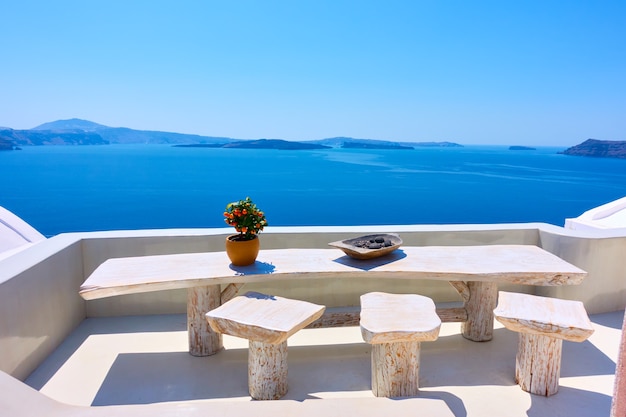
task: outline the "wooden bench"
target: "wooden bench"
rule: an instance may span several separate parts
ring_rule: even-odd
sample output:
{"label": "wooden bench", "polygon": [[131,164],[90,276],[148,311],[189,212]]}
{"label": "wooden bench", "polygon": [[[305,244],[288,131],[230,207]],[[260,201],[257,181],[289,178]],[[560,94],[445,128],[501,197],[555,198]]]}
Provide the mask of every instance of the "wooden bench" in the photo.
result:
{"label": "wooden bench", "polygon": [[371,357],[372,387],[373,394],[378,397],[401,397],[417,395],[419,387],[420,343],[424,341],[433,341],[438,338],[441,321],[436,313],[435,304],[430,298],[411,294],[391,294],[379,292],[373,292],[361,296],[361,331],[364,340],[372,345]]}
{"label": "wooden bench", "polygon": [[[80,287],[80,295],[87,300],[127,294],[184,288],[188,289],[188,310],[189,352],[196,356],[205,356],[219,351],[222,346],[220,337],[213,333],[204,317],[205,313],[232,298],[243,284],[283,280],[307,280],[313,287],[317,279],[339,279],[362,278],[374,279],[384,286],[386,280],[405,279],[413,280],[420,279],[448,281],[458,293],[464,306],[437,310],[443,321],[463,322],[462,333],[465,338],[475,341],[491,341],[493,330],[493,316],[499,284],[517,284],[542,286],[575,285],[582,282],[587,272],[534,245],[477,245],[473,246],[428,246],[418,247],[404,246],[384,257],[367,260],[352,259],[336,249],[281,249],[261,250],[255,264],[244,267],[232,267],[225,252],[173,254],[109,259],[97,268]],[[332,316],[321,325],[355,325],[358,320],[358,309],[353,313]]]}
{"label": "wooden bench", "polygon": [[287,362],[287,338],[322,316],[326,307],[306,302],[253,292],[249,292],[244,295],[236,297],[206,314],[206,319],[213,330],[219,333],[249,339],[248,366],[248,383],[250,395],[256,400],[269,400],[278,399],[285,395],[288,389],[287,380],[288,367]]}
{"label": "wooden bench", "polygon": [[545,396],[549,396],[557,393],[560,375],[562,344],[563,340],[578,342],[585,341],[594,331],[593,327],[582,303],[578,301],[564,300],[538,296],[500,291],[497,307],[494,311],[495,318],[508,329],[519,333],[519,342],[516,360],[516,381],[524,391]]}

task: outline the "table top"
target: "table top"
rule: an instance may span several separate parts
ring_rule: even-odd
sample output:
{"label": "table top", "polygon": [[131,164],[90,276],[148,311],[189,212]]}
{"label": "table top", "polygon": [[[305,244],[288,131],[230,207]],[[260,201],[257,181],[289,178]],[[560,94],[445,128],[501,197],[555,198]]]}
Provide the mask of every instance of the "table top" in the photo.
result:
{"label": "table top", "polygon": [[80,295],[86,300],[126,294],[221,284],[256,282],[279,280],[363,277],[375,279],[427,279],[453,281],[486,281],[543,286],[580,284],[587,274],[585,271],[538,247],[530,245],[480,245],[476,246],[442,246],[402,247],[388,255],[378,258],[363,260],[350,258],[337,249],[283,249],[261,250],[255,264],[243,267],[233,266],[224,252],[173,254],[109,259],[99,266],[80,287]]}

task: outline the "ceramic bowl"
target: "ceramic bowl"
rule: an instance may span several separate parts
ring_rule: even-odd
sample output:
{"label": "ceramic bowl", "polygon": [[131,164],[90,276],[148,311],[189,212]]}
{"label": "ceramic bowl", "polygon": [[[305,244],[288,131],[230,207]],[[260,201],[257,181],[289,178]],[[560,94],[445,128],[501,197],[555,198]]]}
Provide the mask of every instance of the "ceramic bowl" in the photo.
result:
{"label": "ceramic bowl", "polygon": [[329,243],[330,246],[340,249],[347,255],[353,258],[360,259],[369,259],[383,256],[392,252],[401,246],[403,242],[401,238],[396,234],[372,234],[359,237],[333,242]]}

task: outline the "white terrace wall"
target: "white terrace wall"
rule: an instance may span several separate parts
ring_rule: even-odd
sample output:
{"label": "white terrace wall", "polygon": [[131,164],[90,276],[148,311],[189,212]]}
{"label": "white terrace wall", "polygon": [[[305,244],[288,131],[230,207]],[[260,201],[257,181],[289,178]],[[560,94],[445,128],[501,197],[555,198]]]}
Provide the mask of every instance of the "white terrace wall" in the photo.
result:
{"label": "white terrace wall", "polygon": [[583,301],[589,314],[594,314],[622,310],[626,305],[626,236],[617,234],[613,231],[603,232],[585,231],[574,233],[566,229],[556,228],[539,229],[539,246],[588,272],[588,276],[581,285],[573,286],[547,287],[535,287],[535,293],[539,295]]}
{"label": "white terrace wall", "polygon": [[[96,267],[108,258],[187,252],[223,251],[225,237],[232,229],[194,229],[190,230],[148,230],[62,234],[38,243],[0,262],[0,370],[22,379],[27,377],[85,317],[119,315],[185,313],[185,289],[116,297],[86,302],[78,296],[78,287]],[[571,287],[516,287],[517,290],[583,301],[591,314],[623,309],[626,304],[626,237],[583,233],[545,224],[428,226],[305,227],[291,228],[272,228],[261,235],[263,249],[294,247],[326,248],[328,242],[372,233],[399,232],[406,246],[433,245],[521,244],[538,245],[589,272],[589,276],[582,285]],[[330,306],[357,305],[359,295],[369,290],[383,290],[393,292],[413,292],[432,296],[437,302],[458,301],[458,296],[445,282],[429,281],[402,281],[386,283],[384,289],[373,280],[329,280],[311,287],[300,281],[284,281],[247,287],[276,294],[312,300]]]}
{"label": "white terrace wall", "polygon": [[62,235],[36,243],[28,248],[0,261],[0,370],[22,379],[29,375],[66,337],[85,318],[85,302],[75,294],[83,279],[82,251],[80,241],[70,235]]}

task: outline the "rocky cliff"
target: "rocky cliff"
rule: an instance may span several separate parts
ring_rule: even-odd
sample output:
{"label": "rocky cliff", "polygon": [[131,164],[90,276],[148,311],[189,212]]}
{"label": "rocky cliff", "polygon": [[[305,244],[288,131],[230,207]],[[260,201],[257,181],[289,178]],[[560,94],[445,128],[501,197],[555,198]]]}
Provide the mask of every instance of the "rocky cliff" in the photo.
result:
{"label": "rocky cliff", "polygon": [[626,141],[612,141],[592,139],[588,139],[580,144],[569,148],[560,153],[568,155],[595,157],[618,158],[626,159]]}
{"label": "rocky cliff", "polygon": [[11,142],[16,146],[39,145],[97,145],[108,144],[109,142],[102,138],[98,133],[81,131],[80,130],[74,131],[29,130],[16,130],[9,129],[5,130],[0,130],[0,139]]}
{"label": "rocky cliff", "polygon": [[7,150],[13,150],[14,148],[12,141],[9,140],[4,138],[0,137],[0,151]]}

